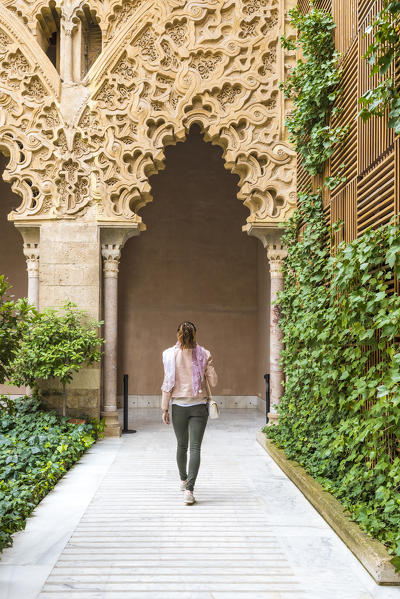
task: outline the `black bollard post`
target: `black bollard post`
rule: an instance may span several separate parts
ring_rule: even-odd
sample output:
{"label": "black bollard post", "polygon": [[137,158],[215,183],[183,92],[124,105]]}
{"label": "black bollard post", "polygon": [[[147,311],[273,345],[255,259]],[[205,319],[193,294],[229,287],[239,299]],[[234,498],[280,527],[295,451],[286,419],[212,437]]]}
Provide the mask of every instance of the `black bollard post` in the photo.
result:
{"label": "black bollard post", "polygon": [[268,414],[270,410],[270,374],[268,373],[264,375],[264,377],[266,384],[266,423],[268,424],[269,421]]}
{"label": "black bollard post", "polygon": [[123,376],[123,389],[124,393],[123,416],[123,428],[122,433],[136,433],[136,430],[129,430],[128,427],[128,375],[126,374],[124,375]]}

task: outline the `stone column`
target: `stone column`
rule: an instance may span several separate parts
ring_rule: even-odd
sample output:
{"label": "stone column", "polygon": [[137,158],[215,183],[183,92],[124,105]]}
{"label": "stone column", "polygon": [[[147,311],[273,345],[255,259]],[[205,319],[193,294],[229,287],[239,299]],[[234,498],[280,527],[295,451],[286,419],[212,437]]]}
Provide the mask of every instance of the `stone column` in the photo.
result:
{"label": "stone column", "polygon": [[24,243],[23,250],[26,259],[28,275],[28,301],[38,309],[39,307],[39,243]]}
{"label": "stone column", "polygon": [[[40,264],[39,260],[40,254],[40,226],[33,226],[29,223],[15,223],[16,228],[18,229],[24,241],[23,248],[23,252],[26,259],[28,276],[28,285],[27,296],[30,303],[37,309],[39,309],[39,268]],[[32,390],[28,385],[25,389],[26,395],[31,395]]]}
{"label": "stone column", "polygon": [[270,412],[268,413],[269,425],[278,423],[278,414],[276,409],[279,403],[283,393],[283,370],[280,364],[281,351],[283,350],[282,332],[279,326],[280,314],[280,307],[273,304],[277,299],[278,293],[283,289],[284,283],[283,274],[281,270],[287,251],[284,247],[281,242],[282,229],[273,226],[269,223],[257,222],[250,223],[243,228],[248,234],[257,237],[261,242],[266,250],[270,268],[270,313],[269,344],[270,352],[269,363],[270,385]]}
{"label": "stone column", "polygon": [[121,427],[119,423],[117,404],[117,338],[118,316],[118,269],[121,252],[121,246],[116,244],[103,244],[102,249],[104,281],[104,336],[105,340],[104,357],[104,406],[102,415],[105,419],[106,425],[105,433],[109,436],[121,436]]}
{"label": "stone column", "polygon": [[34,227],[30,223],[14,223],[23,238],[23,252],[26,259],[28,276],[28,291],[27,296],[30,303],[38,309],[39,307],[39,266],[40,244],[40,225]]}
{"label": "stone column", "polygon": [[73,83],[73,36],[75,25],[70,19],[63,17],[63,25],[61,31],[61,40],[60,75],[63,82],[69,83]]}
{"label": "stone column", "polygon": [[269,424],[277,424],[278,418],[278,414],[276,410],[283,392],[283,370],[280,364],[280,358],[283,347],[283,337],[281,329],[279,325],[280,315],[280,306],[273,303],[277,300],[279,291],[283,291],[284,282],[282,270],[283,261],[287,254],[286,250],[282,247],[277,247],[273,245],[267,245],[267,255],[270,266],[270,366],[270,411],[268,415],[269,420]]}
{"label": "stone column", "polygon": [[131,237],[139,234],[139,228],[135,222],[126,226],[101,226],[101,252],[103,259],[103,275],[104,279],[103,290],[103,306],[104,336],[105,340],[103,370],[104,388],[102,416],[106,422],[105,436],[121,436],[121,427],[119,423],[117,401],[117,376],[118,358],[117,353],[118,305],[118,269],[122,249],[126,241]]}

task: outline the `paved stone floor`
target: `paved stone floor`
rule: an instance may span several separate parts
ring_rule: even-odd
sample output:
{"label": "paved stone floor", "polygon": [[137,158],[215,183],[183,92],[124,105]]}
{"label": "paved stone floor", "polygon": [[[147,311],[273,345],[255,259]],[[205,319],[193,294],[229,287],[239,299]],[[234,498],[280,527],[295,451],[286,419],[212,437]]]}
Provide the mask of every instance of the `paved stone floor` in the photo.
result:
{"label": "paved stone floor", "polygon": [[359,563],[303,496],[255,441],[255,433],[264,423],[263,415],[254,409],[224,409],[218,421],[209,421],[203,442],[201,466],[195,489],[197,504],[184,506],[175,461],[175,439],[172,427],[161,424],[159,409],[134,409],[131,426],[137,429],[137,434],[125,435],[120,440],[106,439],[97,443],[38,506],[25,531],[16,534],[13,547],[4,551],[0,564],[0,599],[7,599],[245,599],[400,599],[400,587],[378,587]]}

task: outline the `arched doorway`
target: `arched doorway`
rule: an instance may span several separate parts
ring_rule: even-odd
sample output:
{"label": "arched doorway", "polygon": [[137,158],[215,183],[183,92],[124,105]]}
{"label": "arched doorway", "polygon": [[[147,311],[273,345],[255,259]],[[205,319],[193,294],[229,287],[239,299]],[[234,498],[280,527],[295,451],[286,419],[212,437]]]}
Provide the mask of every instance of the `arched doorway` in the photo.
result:
{"label": "arched doorway", "polygon": [[193,126],[185,142],[166,149],[165,169],[151,178],[153,202],[144,209],[147,231],[127,242],[122,253],[119,280],[119,396],[121,391],[122,374],[130,374],[130,395],[141,405],[157,405],[162,379],[161,351],[176,342],[176,325],[185,318],[195,322],[198,328],[198,341],[212,351],[220,382],[214,394],[234,397],[232,405],[243,407],[257,403],[257,395],[264,397],[264,374],[268,359],[267,286],[268,277],[265,251],[256,239],[243,234],[241,230],[249,211],[237,198],[237,178],[225,169],[220,148],[204,142],[199,129]]}

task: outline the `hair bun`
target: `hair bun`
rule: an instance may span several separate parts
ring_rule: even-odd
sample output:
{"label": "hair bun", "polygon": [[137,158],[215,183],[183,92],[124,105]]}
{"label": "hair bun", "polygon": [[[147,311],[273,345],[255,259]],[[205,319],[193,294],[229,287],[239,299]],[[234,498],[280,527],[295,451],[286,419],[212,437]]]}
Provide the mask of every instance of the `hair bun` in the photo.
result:
{"label": "hair bun", "polygon": [[192,322],[188,321],[184,321],[179,324],[177,329],[178,339],[181,349],[187,349],[194,348],[196,345],[195,334],[196,336],[196,326]]}

